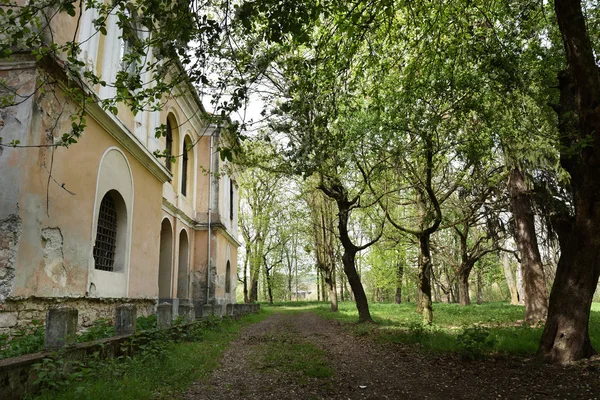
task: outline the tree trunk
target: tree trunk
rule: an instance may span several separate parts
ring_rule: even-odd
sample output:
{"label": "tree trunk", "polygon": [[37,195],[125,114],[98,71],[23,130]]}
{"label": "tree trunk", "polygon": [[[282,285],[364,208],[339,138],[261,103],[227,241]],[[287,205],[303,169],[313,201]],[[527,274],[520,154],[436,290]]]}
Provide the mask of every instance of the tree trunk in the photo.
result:
{"label": "tree trunk", "polygon": [[265,266],[265,277],[267,289],[268,296],[269,300],[269,304],[273,304],[272,284],[271,279],[270,273],[270,269]]}
{"label": "tree trunk", "polygon": [[548,299],[548,293],[535,230],[535,224],[531,201],[528,189],[521,171],[516,167],[512,169],[508,183],[508,189],[510,194],[512,211],[515,222],[515,238],[521,258],[523,280],[525,311],[525,318],[528,322],[535,323],[545,320],[547,315]]}
{"label": "tree trunk", "polygon": [[[555,0],[555,9],[567,56],[567,72],[563,81],[558,83],[561,89],[560,105],[566,109],[559,110],[559,123],[568,119],[570,99],[576,96],[578,129],[570,132],[565,131],[566,125],[561,123],[561,141],[563,145],[577,145],[575,154],[572,146],[561,146],[561,164],[570,173],[575,215],[569,224],[558,230],[561,249],[561,256],[557,268],[555,281],[550,296],[548,315],[538,352],[546,361],[557,362],[573,361],[593,355],[594,350],[590,343],[588,327],[592,299],[600,274],[600,213],[598,209],[600,192],[600,105],[600,78],[579,0]],[[585,147],[580,145],[583,141],[590,143]],[[569,76],[574,84],[569,85]]]}
{"label": "tree trunk", "polygon": [[523,281],[522,265],[520,262],[517,266],[516,275],[516,280],[517,290],[519,298],[518,304],[523,305],[525,296]]}
{"label": "tree trunk", "polygon": [[483,301],[482,284],[482,276],[481,271],[478,269],[476,273],[477,283],[477,304],[480,305],[481,305]]}
{"label": "tree trunk", "polygon": [[519,302],[519,297],[517,287],[510,265],[510,261],[509,257],[507,253],[503,253],[502,258],[502,265],[504,272],[505,277],[507,284],[511,297],[511,305],[517,305]]}
{"label": "tree trunk", "polygon": [[251,277],[250,288],[249,293],[250,291],[249,302],[253,303],[257,302],[258,298],[258,275],[256,274],[252,274]]}
{"label": "tree trunk", "polygon": [[347,277],[354,296],[359,315],[359,322],[373,322],[369,309],[366,295],[355,266],[355,257],[356,253],[345,249],[342,259],[344,267],[344,271]]}
{"label": "tree trunk", "polygon": [[339,273],[338,275],[340,279],[340,294],[339,298],[341,302],[345,301],[345,293],[344,293],[346,285],[345,282],[344,274],[343,273]]}
{"label": "tree trunk", "polygon": [[329,301],[329,297],[327,292],[326,289],[327,284],[326,283],[325,279],[325,275],[323,271],[321,269],[321,289],[322,297],[323,301]]}
{"label": "tree trunk", "polygon": [[470,269],[465,266],[461,266],[461,271],[458,275],[459,291],[459,301],[461,306],[466,306],[470,305],[469,284],[469,279]]}
{"label": "tree trunk", "polygon": [[249,244],[247,244],[246,255],[245,260],[244,258],[243,273],[243,287],[244,303],[246,304],[249,302],[248,293],[247,275],[247,271],[248,263],[250,255]]}
{"label": "tree trunk", "polygon": [[397,272],[396,277],[395,303],[397,304],[401,304],[402,302],[402,286],[404,271],[404,264],[403,260],[401,260],[397,262],[397,266],[396,271]]}
{"label": "tree trunk", "polygon": [[332,266],[329,266],[326,272],[324,270],[324,276],[325,274],[324,280],[326,283],[330,304],[330,312],[338,312],[338,302],[336,289],[334,271]]}
{"label": "tree trunk", "polygon": [[431,324],[433,319],[432,298],[431,292],[430,271],[432,267],[431,263],[430,244],[430,234],[421,234],[419,237],[419,261],[418,284],[418,292],[420,299],[420,307],[423,318],[423,322],[426,324]]}
{"label": "tree trunk", "polygon": [[317,290],[317,301],[321,301],[320,283],[320,278],[319,280],[320,274],[320,270],[321,269],[317,268],[316,280]]}

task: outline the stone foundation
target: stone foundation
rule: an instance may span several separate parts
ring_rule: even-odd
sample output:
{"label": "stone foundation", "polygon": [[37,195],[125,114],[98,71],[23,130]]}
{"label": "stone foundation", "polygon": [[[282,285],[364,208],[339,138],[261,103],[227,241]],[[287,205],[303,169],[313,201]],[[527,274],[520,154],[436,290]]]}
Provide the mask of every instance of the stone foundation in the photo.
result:
{"label": "stone foundation", "polygon": [[0,333],[8,333],[29,325],[34,320],[44,323],[48,309],[52,306],[63,306],[75,308],[79,312],[78,325],[78,330],[91,326],[94,321],[102,318],[114,323],[117,307],[125,303],[135,305],[137,310],[137,316],[147,316],[155,313],[156,300],[147,298],[66,298],[44,297],[29,297],[25,298],[9,298],[0,304]]}

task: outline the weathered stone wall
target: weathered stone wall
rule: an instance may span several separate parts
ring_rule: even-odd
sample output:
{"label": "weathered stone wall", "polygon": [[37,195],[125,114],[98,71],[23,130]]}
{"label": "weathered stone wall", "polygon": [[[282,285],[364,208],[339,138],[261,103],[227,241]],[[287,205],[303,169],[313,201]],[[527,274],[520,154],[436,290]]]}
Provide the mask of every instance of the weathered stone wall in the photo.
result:
{"label": "weathered stone wall", "polygon": [[34,319],[44,323],[47,310],[52,306],[61,305],[75,308],[79,311],[78,330],[90,326],[94,321],[102,318],[112,322],[114,321],[117,306],[126,303],[136,305],[138,316],[147,316],[153,314],[155,310],[156,300],[148,298],[63,298],[29,297],[28,298],[6,299],[4,303],[0,303],[0,333],[8,333],[29,325]]}

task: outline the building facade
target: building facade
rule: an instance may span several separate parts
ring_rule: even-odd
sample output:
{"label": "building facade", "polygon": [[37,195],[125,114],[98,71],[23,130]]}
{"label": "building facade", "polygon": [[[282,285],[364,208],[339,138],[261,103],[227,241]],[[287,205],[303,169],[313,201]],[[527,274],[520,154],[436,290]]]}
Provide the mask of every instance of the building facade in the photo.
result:
{"label": "building facade", "polygon": [[[65,88],[68,84],[60,75],[60,60],[36,60],[29,51],[21,51],[8,60],[0,61],[0,75],[10,92],[16,93],[15,105],[0,109],[0,136],[5,144],[0,147],[0,328],[11,328],[43,315],[45,306],[57,302],[74,303],[90,311],[83,321],[110,314],[118,302],[138,303],[148,313],[159,301],[172,303],[176,315],[179,304],[235,304],[235,293],[238,239],[237,190],[233,168],[218,157],[217,148],[223,141],[218,124],[209,124],[203,117],[206,113],[194,89],[188,84],[178,85],[176,95],[166,96],[159,111],[145,110],[134,115],[125,105],[119,104],[116,114],[102,108],[98,101],[85,107],[85,128],[77,143],[67,148],[52,146],[72,124],[71,117],[78,109]],[[55,41],[65,41],[77,34],[82,44],[81,56],[87,66],[109,84],[123,68],[122,57],[127,44],[122,37],[115,18],[107,21],[107,35],[94,34],[94,10],[85,10],[77,32],[72,18],[61,14],[51,21]],[[84,88],[100,99],[114,97],[114,87],[97,85]],[[156,138],[155,130],[166,124],[166,135]],[[175,161],[155,156],[157,151],[170,153]],[[18,148],[5,145],[15,140],[19,141]],[[57,83],[40,89],[51,79]]]}

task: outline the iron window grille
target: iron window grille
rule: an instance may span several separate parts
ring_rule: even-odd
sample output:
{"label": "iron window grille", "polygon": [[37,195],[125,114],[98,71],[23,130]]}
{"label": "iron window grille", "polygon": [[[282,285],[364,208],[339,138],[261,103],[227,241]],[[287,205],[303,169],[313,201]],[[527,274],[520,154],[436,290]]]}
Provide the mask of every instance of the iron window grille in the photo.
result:
{"label": "iron window grille", "polygon": [[117,230],[117,213],[114,200],[107,194],[101,202],[98,219],[96,238],[93,254],[95,262],[95,269],[106,271],[114,271],[114,266],[116,246]]}

